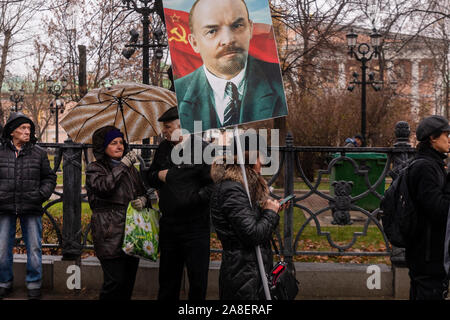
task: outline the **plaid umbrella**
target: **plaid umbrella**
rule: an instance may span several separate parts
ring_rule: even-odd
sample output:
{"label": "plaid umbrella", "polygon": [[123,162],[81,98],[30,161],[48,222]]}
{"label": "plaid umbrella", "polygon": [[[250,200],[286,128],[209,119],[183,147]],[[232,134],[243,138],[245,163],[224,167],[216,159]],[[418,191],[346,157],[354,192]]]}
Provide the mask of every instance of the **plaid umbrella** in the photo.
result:
{"label": "plaid umbrella", "polygon": [[72,140],[78,143],[92,143],[91,139],[93,134],[97,129],[107,125],[112,125],[124,132],[128,142],[135,142],[153,136],[159,135],[161,131],[161,126],[157,119],[166,111],[171,107],[176,106],[177,102],[175,93],[164,88],[136,83],[127,82],[107,88],[101,88],[95,89],[86,94],[78,103],[64,118],[60,123]]}

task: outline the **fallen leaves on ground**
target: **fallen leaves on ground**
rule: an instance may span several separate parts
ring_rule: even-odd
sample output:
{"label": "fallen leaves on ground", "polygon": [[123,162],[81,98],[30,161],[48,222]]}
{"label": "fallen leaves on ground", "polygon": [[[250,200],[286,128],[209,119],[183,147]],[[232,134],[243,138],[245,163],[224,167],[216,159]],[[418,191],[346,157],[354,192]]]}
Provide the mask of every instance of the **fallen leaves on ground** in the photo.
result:
{"label": "fallen leaves on ground", "polygon": [[[380,263],[391,264],[389,256],[347,256],[325,255],[296,255],[292,260],[302,262],[337,263],[374,264]],[[309,239],[301,239],[298,243],[296,251],[329,251],[337,252],[337,249],[331,247],[326,239],[318,241],[313,241]],[[363,239],[358,239],[354,246],[345,252],[355,252],[359,253],[370,252],[386,252],[386,244],[382,241],[375,243],[368,243],[363,241]],[[47,243],[58,244],[58,237],[53,225],[47,217],[43,218],[43,243]],[[222,246],[220,241],[215,233],[212,233],[210,240],[211,249],[216,249],[221,250]],[[43,248],[43,254],[48,255],[62,255],[62,248]],[[220,261],[222,257],[221,252],[211,252],[210,257],[212,261]],[[83,231],[86,230],[91,218],[83,215],[82,220],[82,225]],[[82,254],[82,258],[86,258],[90,256],[95,256],[94,250],[90,249],[85,249]],[[25,247],[14,247],[14,253],[26,253]],[[62,230],[62,217],[56,217],[55,220],[58,226],[59,230]],[[92,238],[89,232],[87,244],[92,244]],[[347,243],[336,241],[336,244],[343,246]],[[18,226],[18,237],[20,237],[20,229]],[[278,241],[276,241],[278,248],[280,248]]]}

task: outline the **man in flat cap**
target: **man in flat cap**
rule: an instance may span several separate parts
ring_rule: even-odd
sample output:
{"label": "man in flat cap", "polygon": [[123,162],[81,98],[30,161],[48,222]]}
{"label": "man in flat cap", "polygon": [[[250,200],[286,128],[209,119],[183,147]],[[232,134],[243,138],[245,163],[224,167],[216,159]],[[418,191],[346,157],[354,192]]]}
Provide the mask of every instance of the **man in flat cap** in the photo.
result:
{"label": "man in flat cap", "polygon": [[[162,213],[159,238],[160,247],[159,287],[158,300],[179,300],[180,290],[184,266],[186,266],[189,280],[189,300],[204,300],[206,296],[210,251],[210,229],[209,206],[210,191],[213,183],[210,174],[210,166],[204,163],[198,164],[194,161],[193,147],[195,143],[200,143],[202,151],[208,144],[195,136],[181,136],[180,131],[180,124],[177,107],[172,107],[157,120],[163,123],[162,133],[165,139],[161,142],[155,153],[153,161],[149,169],[148,176],[149,185],[158,190],[159,200],[159,207]],[[179,163],[172,158],[172,151],[176,146],[181,147],[186,143],[191,143],[192,149],[184,149],[180,152],[191,151],[190,160]]]}
{"label": "man in flat cap", "polygon": [[450,200],[450,193],[446,195],[447,173],[444,160],[449,150],[450,142],[449,138],[450,126],[446,118],[437,115],[433,115],[423,119],[419,124],[416,131],[416,135],[418,142],[416,160],[410,167],[407,178],[409,192],[414,202],[418,218],[418,222],[413,241],[407,245],[405,253],[411,282],[410,293],[410,300],[443,300],[447,297],[449,281],[444,266],[444,243]]}
{"label": "man in flat cap", "polygon": [[12,112],[4,128],[2,135],[2,143],[0,147],[0,299],[6,297],[13,290],[13,247],[15,242],[16,226],[17,219],[20,220],[22,234],[27,250],[27,261],[26,284],[29,299],[37,299],[41,297],[42,269],[42,203],[49,199],[56,185],[56,175],[50,166],[46,151],[40,147],[36,145],[35,130],[35,125],[30,119],[20,112]]}

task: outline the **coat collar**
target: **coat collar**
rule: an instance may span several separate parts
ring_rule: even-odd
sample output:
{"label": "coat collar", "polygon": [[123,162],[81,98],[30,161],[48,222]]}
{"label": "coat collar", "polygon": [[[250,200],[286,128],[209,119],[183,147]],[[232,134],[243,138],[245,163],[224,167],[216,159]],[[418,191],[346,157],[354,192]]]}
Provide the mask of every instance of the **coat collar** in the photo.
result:
{"label": "coat collar", "polygon": [[426,158],[433,161],[437,162],[440,166],[444,167],[446,165],[445,164],[443,160],[447,158],[447,155],[438,151],[431,147],[426,146],[418,151],[416,158]]}
{"label": "coat collar", "polygon": [[[19,153],[19,155],[25,155],[29,153],[31,149],[34,144],[31,142],[26,142],[28,143],[24,144]],[[5,139],[4,145],[8,147],[11,150],[15,152],[17,152],[18,151],[14,144],[13,144],[12,140],[8,139],[6,141]]]}

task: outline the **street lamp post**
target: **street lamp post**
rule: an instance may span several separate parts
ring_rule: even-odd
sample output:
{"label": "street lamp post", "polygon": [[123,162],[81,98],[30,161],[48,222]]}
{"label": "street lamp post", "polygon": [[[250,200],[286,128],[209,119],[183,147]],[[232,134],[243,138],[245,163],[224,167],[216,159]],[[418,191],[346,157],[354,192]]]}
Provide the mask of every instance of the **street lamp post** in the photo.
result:
{"label": "street lamp post", "polygon": [[353,92],[354,84],[361,85],[361,134],[363,138],[363,146],[366,146],[366,85],[370,83],[375,91],[379,91],[383,82],[375,80],[375,75],[373,72],[369,73],[369,80],[367,80],[367,63],[374,57],[379,56],[381,41],[381,33],[380,35],[374,27],[372,34],[370,34],[371,41],[371,45],[364,43],[359,44],[356,50],[358,34],[357,36],[352,30],[346,35],[349,52],[350,57],[354,57],[357,61],[361,62],[361,68],[362,72],[361,77],[361,81],[358,80],[358,73],[354,72],[353,75],[353,79],[350,83],[348,90]]}
{"label": "street lamp post", "polygon": [[61,100],[60,97],[64,89],[67,85],[67,81],[64,76],[59,84],[54,80],[49,77],[46,82],[47,86],[48,93],[54,95],[54,100],[50,104],[50,111],[55,114],[55,143],[59,143],[59,112],[63,113],[65,108],[64,101],[61,97]]}
{"label": "street lamp post", "polygon": [[161,48],[167,47],[167,44],[160,43],[163,34],[161,30],[153,31],[153,39],[156,39],[156,43],[150,44],[150,25],[149,16],[155,12],[160,16],[163,21],[162,3],[161,0],[139,0],[141,6],[138,5],[138,1],[134,0],[122,0],[122,3],[126,6],[128,10],[133,10],[142,15],[143,33],[143,40],[142,44],[138,44],[139,33],[135,30],[130,30],[131,37],[130,44],[125,45],[126,49],[121,52],[128,59],[131,57],[137,48],[142,48],[143,52],[143,67],[142,80],[144,84],[150,84],[150,78],[149,74],[150,64],[150,50],[151,48],[155,49],[155,56],[160,60],[163,56]]}
{"label": "street lamp post", "polygon": [[[143,65],[142,78],[143,84],[150,84],[150,75],[149,71],[150,67],[150,50],[151,48],[155,49],[155,55],[157,59],[161,59],[163,56],[163,52],[161,48],[166,47],[168,44],[160,43],[163,33],[161,30],[156,30],[153,34],[153,39],[156,39],[156,43],[150,44],[150,23],[149,19],[150,15],[156,12],[164,23],[164,18],[162,0],[138,0],[142,4],[139,6],[137,0],[121,0],[128,10],[133,10],[142,15],[143,33],[143,39],[142,44],[138,44],[139,34],[135,29],[131,30],[130,33],[131,37],[130,42],[122,52],[125,58],[129,59],[134,53],[137,48],[142,48],[143,52]],[[142,157],[146,163],[150,160],[150,151],[144,149],[142,152]],[[150,143],[150,138],[147,138],[142,141],[145,145]]]}
{"label": "street lamp post", "polygon": [[11,92],[10,97],[10,101],[14,103],[14,106],[11,107],[11,111],[13,111],[18,112],[21,108],[19,105],[19,103],[24,101],[24,89],[22,88],[18,91],[15,90],[11,88],[9,91]]}

